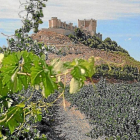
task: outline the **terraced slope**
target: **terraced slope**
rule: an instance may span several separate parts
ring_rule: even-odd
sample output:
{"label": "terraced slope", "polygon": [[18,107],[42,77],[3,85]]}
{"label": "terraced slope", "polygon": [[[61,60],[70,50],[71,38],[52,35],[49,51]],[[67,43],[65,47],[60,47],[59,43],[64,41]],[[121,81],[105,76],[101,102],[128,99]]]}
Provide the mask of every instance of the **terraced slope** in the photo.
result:
{"label": "terraced slope", "polygon": [[55,46],[58,50],[61,50],[61,53],[66,53],[65,56],[61,55],[62,56],[59,56],[55,54],[49,54],[49,60],[56,58],[61,58],[61,60],[66,61],[70,61],[74,59],[75,58],[82,58],[87,59],[92,56],[96,57],[100,57],[106,61],[101,60],[97,61],[96,61],[95,65],[98,65],[102,63],[105,63],[105,61],[116,63],[118,64],[123,63],[123,65],[130,65],[138,67],[139,71],[140,69],[140,62],[136,60],[129,56],[127,56],[124,54],[123,53],[109,52],[98,49],[93,48],[93,49],[78,42],[76,44],[72,42],[69,38],[69,37],[53,32],[46,29],[42,29],[37,33],[32,35],[32,38],[40,42],[44,42],[44,44],[49,45]]}

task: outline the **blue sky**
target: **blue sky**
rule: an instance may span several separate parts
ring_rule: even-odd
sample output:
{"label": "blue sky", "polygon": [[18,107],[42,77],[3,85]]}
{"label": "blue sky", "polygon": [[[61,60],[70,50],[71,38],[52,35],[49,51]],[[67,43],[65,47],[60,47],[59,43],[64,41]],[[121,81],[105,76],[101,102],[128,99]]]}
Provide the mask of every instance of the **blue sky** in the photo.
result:
{"label": "blue sky", "polygon": [[[67,1],[65,0],[48,0],[47,5],[47,6],[44,10],[44,17],[43,19],[44,23],[40,26],[40,30],[42,28],[48,28],[48,20],[52,17],[58,17],[62,21],[66,21],[67,23],[71,22],[75,25],[77,26],[78,20],[79,19],[90,19],[92,18],[97,20],[97,32],[99,32],[103,34],[103,41],[106,37],[110,37],[113,41],[114,39],[118,44],[119,45],[128,51],[131,56],[137,60],[140,61],[140,0],[76,0],[78,1],[72,0]],[[4,46],[3,45],[7,46],[6,36],[3,36],[1,33],[3,33],[7,35],[12,35],[16,29],[20,28],[22,25],[21,19],[19,18],[18,13],[19,11],[23,10],[23,6],[19,8],[20,5],[19,0],[0,0],[1,4],[0,3],[0,46]],[[21,2],[25,2],[25,0],[20,0]]]}

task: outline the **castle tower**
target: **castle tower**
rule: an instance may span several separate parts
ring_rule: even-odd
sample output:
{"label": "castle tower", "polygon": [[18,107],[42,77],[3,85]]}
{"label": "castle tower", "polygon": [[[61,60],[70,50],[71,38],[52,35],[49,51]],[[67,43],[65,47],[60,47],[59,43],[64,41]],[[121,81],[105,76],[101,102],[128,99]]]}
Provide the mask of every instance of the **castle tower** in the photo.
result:
{"label": "castle tower", "polygon": [[85,27],[85,23],[84,20],[79,20],[78,18],[78,28],[81,28],[82,26]]}
{"label": "castle tower", "polygon": [[90,24],[92,28],[91,30],[92,30],[96,33],[97,22],[98,21],[91,19],[91,23]]}
{"label": "castle tower", "polygon": [[[87,35],[96,36],[102,40],[102,34],[98,33],[98,34],[96,33],[97,21],[98,20],[92,19],[88,20],[84,19],[85,20],[80,20],[78,19],[78,28],[79,28]],[[58,17],[52,17],[50,21],[49,19],[49,28],[56,28],[51,30],[58,30],[56,31],[62,33],[62,28],[64,33],[65,31],[65,34],[69,34],[72,33],[72,35],[74,31],[77,27],[72,25],[74,24],[72,23],[66,24],[66,22],[61,22],[61,20],[59,19],[56,18]]]}
{"label": "castle tower", "polygon": [[61,28],[61,21],[62,20],[58,19],[58,27]]}
{"label": "castle tower", "polygon": [[64,23],[63,26],[64,24],[64,29],[66,29],[66,22],[64,22]]}
{"label": "castle tower", "polygon": [[58,21],[57,17],[52,17],[50,21],[49,19],[49,27],[52,28],[57,28],[58,26]]}
{"label": "castle tower", "polygon": [[49,20],[49,28],[51,28],[52,27],[51,22],[51,20]]}
{"label": "castle tower", "polygon": [[73,27],[73,23],[69,23],[70,29],[71,30],[73,30],[72,25]]}
{"label": "castle tower", "polygon": [[78,19],[78,28],[79,28],[84,31],[85,30],[91,34],[89,35],[93,35],[92,36],[96,34],[97,21],[92,19],[90,20],[85,20],[87,19],[81,20]]}
{"label": "castle tower", "polygon": [[64,28],[64,24],[65,23],[61,22],[61,27]]}

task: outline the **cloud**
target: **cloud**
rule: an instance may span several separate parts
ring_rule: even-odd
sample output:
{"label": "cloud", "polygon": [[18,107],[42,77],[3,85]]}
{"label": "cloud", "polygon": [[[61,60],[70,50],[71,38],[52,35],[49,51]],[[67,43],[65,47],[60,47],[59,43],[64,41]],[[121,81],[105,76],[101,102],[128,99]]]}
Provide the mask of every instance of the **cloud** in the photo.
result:
{"label": "cloud", "polygon": [[[61,19],[63,21],[73,22],[77,22],[77,19],[89,19],[93,18],[98,20],[117,19],[121,17],[127,17],[136,15],[140,14],[140,0],[93,0],[95,1],[91,0],[68,0],[70,1],[62,0],[61,1],[55,0],[48,0],[46,9],[45,7],[44,10],[44,20],[48,21],[51,17],[57,17]],[[22,10],[24,8],[20,9],[19,8],[19,4],[20,6],[19,0],[13,0],[15,1],[9,0],[3,0],[5,1],[1,3],[0,8],[0,18],[12,18],[19,19],[18,14],[18,12]],[[25,2],[25,0],[20,0],[21,2]]]}
{"label": "cloud", "polygon": [[2,19],[4,20],[0,19],[0,38],[4,38],[7,37],[1,34],[2,33],[3,33],[7,35],[13,35],[15,30],[21,27],[22,26],[22,22],[20,20],[6,19]]}
{"label": "cloud", "polygon": [[[48,1],[47,6],[46,10],[45,8],[44,10],[46,14],[45,13],[45,18],[48,19],[51,17],[56,16],[62,19],[63,20],[76,22],[78,18],[79,19],[89,19],[93,18],[99,20],[113,19],[117,19],[121,17],[126,17],[135,15],[140,13],[140,6],[135,2],[132,3],[132,1],[118,0],[85,0],[87,1],[81,0],[76,0],[78,1],[73,0],[67,1],[63,0],[59,1],[55,0],[50,0],[52,1]],[[57,5],[52,5],[55,3]],[[140,4],[140,1],[139,2]],[[60,6],[57,6],[58,5]],[[47,14],[48,13],[50,14]]]}
{"label": "cloud", "polygon": [[133,39],[132,38],[129,38],[125,39],[125,41],[129,41]]}
{"label": "cloud", "polygon": [[[136,16],[136,15],[140,14],[140,0],[89,0],[68,0],[70,1],[62,0],[61,1],[55,0],[48,0],[48,2],[46,2],[46,8],[44,8],[43,13],[44,11],[44,16],[43,20],[44,22],[40,27],[44,28],[46,27],[47,29],[48,25],[48,20],[52,17],[58,17],[62,21],[66,21],[67,23],[71,22],[75,25],[77,25],[78,18],[79,19],[90,19],[92,18],[98,20],[118,19],[122,17]],[[0,31],[9,35],[12,34],[14,30],[22,26],[22,22],[19,20],[21,20],[18,15],[19,12],[25,8],[21,7],[20,8],[20,4],[19,0],[14,0],[15,1],[9,0],[5,0],[2,2],[3,0],[0,0],[1,4],[0,5]],[[121,34],[119,35],[115,34],[115,36],[126,36],[126,33],[125,35]],[[27,0],[20,0],[23,4]],[[138,36],[140,35],[136,34],[132,36]],[[132,37],[129,35],[127,35],[127,37]],[[3,36],[1,35],[0,35],[1,38]]]}
{"label": "cloud", "polygon": [[19,4],[20,6],[19,1],[20,0],[13,0],[15,1],[11,0],[3,0],[5,1],[1,0],[0,0],[1,4],[0,5],[0,18],[6,18],[15,19],[19,19],[18,14],[19,11],[21,11],[19,8]]}

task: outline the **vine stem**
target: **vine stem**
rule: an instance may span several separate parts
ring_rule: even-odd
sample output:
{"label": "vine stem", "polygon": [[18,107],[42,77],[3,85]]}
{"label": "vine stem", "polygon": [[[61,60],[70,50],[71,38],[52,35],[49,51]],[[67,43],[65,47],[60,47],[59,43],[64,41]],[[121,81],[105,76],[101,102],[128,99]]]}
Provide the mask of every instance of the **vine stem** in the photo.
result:
{"label": "vine stem", "polygon": [[56,102],[63,94],[63,92],[58,96],[58,98],[54,100],[56,101],[51,102],[52,104]]}
{"label": "vine stem", "polygon": [[16,72],[18,73],[16,74],[22,75],[26,75],[31,76],[31,74],[27,73]]}
{"label": "vine stem", "polygon": [[22,125],[25,124],[25,114],[26,116],[25,111],[24,109],[24,121],[19,128],[19,129],[16,130],[22,130],[20,129],[24,126]]}
{"label": "vine stem", "polygon": [[70,73],[73,68],[69,69],[68,70],[66,73],[58,74],[57,73],[56,77],[65,75],[69,73]]}
{"label": "vine stem", "polygon": [[66,74],[65,72],[64,84],[63,97],[63,103],[64,109],[66,112],[65,100],[64,94],[66,85]]}
{"label": "vine stem", "polygon": [[15,115],[19,108],[16,109],[16,110],[10,117],[6,122],[6,123]]}
{"label": "vine stem", "polygon": [[0,123],[6,120],[7,118],[7,114],[4,119],[0,120]]}
{"label": "vine stem", "polygon": [[33,88],[31,94],[31,95],[27,100],[27,101],[31,99],[33,95]]}
{"label": "vine stem", "polygon": [[65,102],[64,91],[63,93],[63,103],[64,109],[66,112]]}
{"label": "vine stem", "polygon": [[3,35],[9,37],[14,36],[16,35],[12,35],[10,36],[4,34],[4,33],[0,33]]}
{"label": "vine stem", "polygon": [[[53,102],[49,103],[52,104],[56,102],[62,95],[63,97],[63,103],[64,109],[66,112],[65,103],[65,99],[64,95],[66,84],[66,74],[70,72],[68,72],[62,75],[65,75],[64,82],[64,88],[62,92],[57,98],[57,100],[56,98]],[[41,106],[39,107],[43,107],[45,106]],[[59,74],[59,76],[60,76],[60,75]]]}

